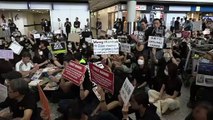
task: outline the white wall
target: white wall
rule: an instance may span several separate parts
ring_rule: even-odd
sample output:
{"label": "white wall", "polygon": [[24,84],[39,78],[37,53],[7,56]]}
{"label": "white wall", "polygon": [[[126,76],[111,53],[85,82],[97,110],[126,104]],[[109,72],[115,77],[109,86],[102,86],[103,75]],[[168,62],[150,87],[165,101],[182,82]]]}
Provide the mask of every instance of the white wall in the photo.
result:
{"label": "white wall", "polygon": [[[81,22],[81,24],[80,28],[84,29],[84,28],[86,24],[86,19],[90,17],[89,16],[88,4],[67,4],[69,5],[64,4],[54,5],[54,10],[51,10],[50,12],[50,16],[51,20],[52,30],[57,30],[58,24],[58,18],[60,18],[63,25],[64,25],[66,17],[67,19],[68,17],[70,22],[71,20],[72,26],[73,29],[73,25],[76,17],[78,17],[80,22]],[[63,27],[64,29],[64,26]]]}
{"label": "white wall", "polygon": [[187,15],[184,13],[167,13],[166,15],[165,13],[166,27],[168,29],[170,29],[170,22],[171,22],[173,17],[175,17],[175,19],[178,17],[183,18]]}

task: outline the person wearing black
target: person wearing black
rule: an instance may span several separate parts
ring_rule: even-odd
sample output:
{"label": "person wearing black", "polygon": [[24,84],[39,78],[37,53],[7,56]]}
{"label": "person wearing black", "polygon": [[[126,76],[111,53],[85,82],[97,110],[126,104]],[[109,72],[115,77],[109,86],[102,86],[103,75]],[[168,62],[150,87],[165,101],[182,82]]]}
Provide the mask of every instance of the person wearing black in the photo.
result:
{"label": "person wearing black", "polygon": [[13,67],[11,63],[10,62],[3,59],[0,59],[0,67],[1,65],[0,74],[0,84],[4,84],[5,80],[2,76],[2,74],[9,72],[13,70]]}
{"label": "person wearing black", "polygon": [[46,30],[44,29],[45,27],[45,23],[44,19],[41,19],[41,27],[42,31]]}
{"label": "person wearing black", "polygon": [[0,103],[0,108],[3,108],[10,107],[10,109],[13,114],[12,113],[12,118],[20,118],[23,120],[41,120],[37,111],[37,106],[36,101],[34,96],[30,91],[28,85],[28,83],[22,79],[14,79],[9,82],[8,97],[4,102]]}
{"label": "person wearing black", "polygon": [[71,31],[71,21],[70,23],[69,18],[66,18],[66,23],[65,21],[64,26],[66,30],[66,33],[68,39],[69,34]]}
{"label": "person wearing black", "polygon": [[46,19],[45,18],[44,25],[44,31],[46,32],[50,32],[50,21],[49,21]]}
{"label": "person wearing black", "polygon": [[180,17],[177,17],[176,21],[175,22],[174,28],[175,32],[179,32],[180,30]]}
{"label": "person wearing black", "polygon": [[10,18],[8,21],[8,26],[10,29],[10,30],[11,35],[14,31],[15,33],[16,25]]}
{"label": "person wearing black", "polygon": [[74,23],[74,28],[80,28],[80,24],[81,24],[79,20],[78,22],[79,18],[77,17],[76,16],[76,21]]}

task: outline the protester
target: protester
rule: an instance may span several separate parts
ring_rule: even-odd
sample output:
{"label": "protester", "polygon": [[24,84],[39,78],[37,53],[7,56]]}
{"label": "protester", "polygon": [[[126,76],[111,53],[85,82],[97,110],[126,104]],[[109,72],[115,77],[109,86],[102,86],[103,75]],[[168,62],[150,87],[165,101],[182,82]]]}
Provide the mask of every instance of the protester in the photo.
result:
{"label": "protester", "polygon": [[174,32],[175,24],[175,17],[173,17],[171,22],[170,23],[170,31],[173,32]]}
{"label": "protester", "polygon": [[177,18],[174,25],[174,29],[176,33],[179,32],[180,28],[180,17],[177,17]]}
{"label": "protester", "polygon": [[16,25],[11,19],[8,19],[8,27],[10,28],[10,32],[11,34],[15,31]]}
{"label": "protester", "polygon": [[80,28],[80,24],[81,24],[79,20],[78,22],[79,18],[77,16],[76,19],[73,25],[74,25],[74,28]]}
{"label": "protester", "polygon": [[61,20],[62,19],[58,18],[58,23],[57,30],[63,30],[63,26],[61,22]]}

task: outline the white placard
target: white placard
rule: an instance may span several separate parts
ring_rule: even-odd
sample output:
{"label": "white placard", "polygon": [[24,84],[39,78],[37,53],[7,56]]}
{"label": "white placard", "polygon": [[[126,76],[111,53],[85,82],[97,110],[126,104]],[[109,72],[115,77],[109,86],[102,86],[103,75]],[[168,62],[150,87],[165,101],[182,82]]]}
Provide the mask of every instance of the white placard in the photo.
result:
{"label": "white placard", "polygon": [[7,87],[1,84],[0,85],[0,103],[3,102],[4,102],[8,95],[7,92]]}
{"label": "white placard", "polygon": [[138,34],[138,38],[140,42],[143,42],[144,41],[144,37],[145,33],[141,31],[139,31]]}
{"label": "white placard", "polygon": [[127,53],[131,53],[131,45],[127,43],[122,43],[120,44],[121,50],[121,51]]}
{"label": "white placard", "polygon": [[14,41],[10,44],[9,48],[16,54],[19,55],[23,49],[23,46],[22,46],[18,43],[15,41]]}
{"label": "white placard", "polygon": [[210,33],[210,29],[205,29],[203,32],[204,35],[209,35]]}
{"label": "white placard", "polygon": [[111,35],[113,35],[113,31],[111,30],[107,30],[107,35],[113,36]]}
{"label": "white placard", "polygon": [[209,87],[213,87],[213,77],[211,75],[197,74],[196,77],[196,85],[204,86]]}
{"label": "white placard", "polygon": [[88,37],[84,39],[86,40],[85,41],[89,43],[92,43],[92,38]]}
{"label": "white placard", "polygon": [[60,30],[56,30],[55,29],[54,34],[61,34],[63,32]]}
{"label": "white placard", "polygon": [[34,34],[34,39],[40,39],[41,35],[40,37],[40,34]]}
{"label": "white placard", "polygon": [[127,105],[134,90],[134,87],[131,83],[127,77],[126,79],[121,89],[121,90],[120,94],[122,99],[124,103],[124,105]]}
{"label": "white placard", "polygon": [[179,38],[183,37],[182,36],[182,33],[176,33],[176,37]]}
{"label": "white placard", "polygon": [[164,38],[162,37],[153,36],[149,36],[148,43],[148,47],[159,48],[161,48],[162,50],[164,43]]}
{"label": "white placard", "polygon": [[111,54],[119,54],[119,43],[118,39],[111,39],[107,40],[93,40],[94,54],[96,55]]}

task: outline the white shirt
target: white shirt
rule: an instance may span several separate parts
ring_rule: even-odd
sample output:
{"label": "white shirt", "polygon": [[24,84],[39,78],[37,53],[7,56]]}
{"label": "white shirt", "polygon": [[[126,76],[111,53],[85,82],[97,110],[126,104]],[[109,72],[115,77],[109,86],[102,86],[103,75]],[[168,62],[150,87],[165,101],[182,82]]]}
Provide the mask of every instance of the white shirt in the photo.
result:
{"label": "white shirt", "polygon": [[26,64],[24,64],[22,60],[17,63],[16,64],[16,71],[29,71],[33,68],[33,64],[29,62]]}

